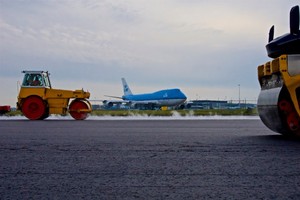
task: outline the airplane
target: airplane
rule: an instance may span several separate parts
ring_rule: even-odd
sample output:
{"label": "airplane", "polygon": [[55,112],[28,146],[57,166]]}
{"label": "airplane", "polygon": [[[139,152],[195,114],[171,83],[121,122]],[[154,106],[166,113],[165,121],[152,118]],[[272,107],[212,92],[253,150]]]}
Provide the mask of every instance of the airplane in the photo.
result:
{"label": "airplane", "polygon": [[151,93],[137,94],[133,94],[126,81],[125,78],[121,78],[122,82],[124,95],[121,97],[111,96],[105,95],[109,97],[123,99],[121,100],[104,100],[103,102],[107,107],[111,107],[115,104],[116,105],[123,105],[125,104],[130,106],[131,107],[145,107],[150,109],[154,109],[156,107],[163,107],[176,106],[181,104],[185,102],[187,98],[180,89],[176,88],[172,89],[167,89],[161,90]]}

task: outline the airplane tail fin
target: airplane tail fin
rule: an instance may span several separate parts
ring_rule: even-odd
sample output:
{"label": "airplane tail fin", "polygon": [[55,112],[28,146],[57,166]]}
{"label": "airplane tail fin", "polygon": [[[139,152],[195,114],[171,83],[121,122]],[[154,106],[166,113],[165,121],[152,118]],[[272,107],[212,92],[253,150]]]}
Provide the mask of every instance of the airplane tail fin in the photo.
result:
{"label": "airplane tail fin", "polygon": [[126,78],[122,78],[123,90],[125,96],[128,95],[132,95],[132,93],[125,79]]}

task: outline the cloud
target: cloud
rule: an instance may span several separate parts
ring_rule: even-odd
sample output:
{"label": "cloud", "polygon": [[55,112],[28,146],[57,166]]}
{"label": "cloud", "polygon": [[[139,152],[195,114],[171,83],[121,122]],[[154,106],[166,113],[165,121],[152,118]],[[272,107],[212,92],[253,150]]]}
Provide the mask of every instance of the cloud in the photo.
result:
{"label": "cloud", "polygon": [[298,1],[257,1],[245,2],[234,0],[225,1],[167,0],[163,1],[157,0],[134,0],[120,1],[98,0],[60,0],[44,1],[36,0],[24,1],[20,0],[16,1],[2,0],[0,4],[0,77],[19,78],[21,70],[32,68],[36,69],[45,68],[53,74],[52,78],[61,81],[71,82],[75,79],[83,82],[88,78],[87,84],[94,88],[94,85],[99,85],[97,91],[106,90],[102,85],[120,87],[119,79],[124,76],[142,86],[149,89],[162,88],[171,86],[196,88],[222,87],[223,91],[236,90],[236,85],[240,84],[252,91],[259,89],[256,77],[256,67],[269,60],[266,55],[265,47],[269,26],[276,24],[276,36],[288,31],[288,17],[289,9]]}

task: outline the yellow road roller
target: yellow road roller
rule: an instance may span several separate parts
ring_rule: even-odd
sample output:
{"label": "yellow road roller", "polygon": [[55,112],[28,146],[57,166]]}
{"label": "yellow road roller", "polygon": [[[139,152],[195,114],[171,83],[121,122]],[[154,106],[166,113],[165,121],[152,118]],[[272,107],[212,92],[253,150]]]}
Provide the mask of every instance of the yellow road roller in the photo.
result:
{"label": "yellow road roller", "polygon": [[[17,108],[19,110],[24,114],[24,116],[31,120],[42,120],[47,118],[51,114],[55,114],[66,115],[68,111],[72,117],[77,120],[83,120],[87,118],[88,114],[92,111],[92,107],[90,103],[87,99],[90,97],[90,93],[86,91],[82,90],[78,90],[70,91],[72,90],[53,89],[50,82],[49,75],[48,71],[23,71],[24,75],[23,81],[21,85],[18,97]],[[73,100],[70,102],[71,98]]]}
{"label": "yellow road roller", "polygon": [[258,66],[257,70],[259,83],[261,87],[261,90],[258,99],[257,105],[260,118],[267,127],[276,132],[285,135],[300,136],[300,104],[299,106],[300,98],[300,41],[299,18],[299,6],[294,6],[290,12],[290,32],[284,35],[274,39],[274,26],[271,27],[269,34],[269,42],[266,46],[267,52],[269,57],[274,59],[262,65]]}

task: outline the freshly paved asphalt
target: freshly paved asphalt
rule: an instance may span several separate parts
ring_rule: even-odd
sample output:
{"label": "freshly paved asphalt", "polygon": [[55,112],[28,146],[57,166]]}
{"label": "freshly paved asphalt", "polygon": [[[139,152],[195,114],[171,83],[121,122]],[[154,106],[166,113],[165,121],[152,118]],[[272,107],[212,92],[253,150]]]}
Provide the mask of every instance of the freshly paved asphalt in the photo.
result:
{"label": "freshly paved asphalt", "polygon": [[0,120],[0,199],[300,199],[300,141],[287,138],[270,131],[258,120],[107,120],[89,120],[85,121],[59,120],[31,121],[25,120]]}

